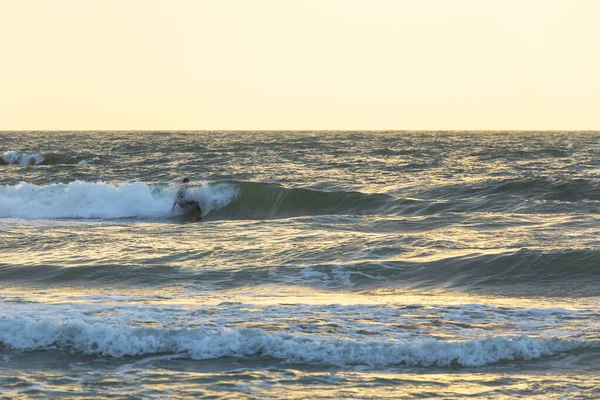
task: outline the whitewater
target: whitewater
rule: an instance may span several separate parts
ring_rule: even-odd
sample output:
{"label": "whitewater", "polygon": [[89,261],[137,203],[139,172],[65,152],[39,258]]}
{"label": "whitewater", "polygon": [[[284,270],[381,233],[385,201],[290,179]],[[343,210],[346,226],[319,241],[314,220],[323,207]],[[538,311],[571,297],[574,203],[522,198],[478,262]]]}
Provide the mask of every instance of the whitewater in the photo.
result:
{"label": "whitewater", "polygon": [[[118,185],[102,182],[91,183],[76,181],[66,184],[54,184],[38,186],[24,182],[14,186],[0,187],[0,218],[58,219],[77,218],[106,219],[143,217],[148,218],[167,218],[173,216],[172,207],[177,189],[176,185],[165,186],[149,185],[139,182]],[[228,204],[237,195],[237,190],[234,186],[225,184],[217,185],[206,185],[190,189],[187,198],[198,202],[202,205],[203,213],[207,214]],[[177,213],[182,213],[182,209],[176,208]]]}
{"label": "whitewater", "polygon": [[[199,398],[395,398],[436,397],[513,398],[593,398],[599,396],[600,312],[600,132],[0,132],[0,398]],[[186,197],[201,204],[202,215],[172,207],[182,180],[187,177],[194,183]]]}

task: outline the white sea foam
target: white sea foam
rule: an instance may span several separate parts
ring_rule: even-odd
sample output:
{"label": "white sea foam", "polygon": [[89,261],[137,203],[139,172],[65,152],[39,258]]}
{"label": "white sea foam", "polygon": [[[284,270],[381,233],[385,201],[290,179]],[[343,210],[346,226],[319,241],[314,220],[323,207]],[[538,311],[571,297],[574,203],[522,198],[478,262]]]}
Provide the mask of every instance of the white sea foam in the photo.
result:
{"label": "white sea foam", "polygon": [[205,184],[198,187],[193,187],[189,189],[186,198],[197,201],[201,204],[204,216],[210,212],[224,207],[231,202],[231,200],[239,194],[239,190],[234,186],[224,183],[217,183],[219,184],[209,185]]}
{"label": "white sea foam", "polygon": [[269,357],[288,362],[309,363],[332,365],[363,365],[382,366],[401,365],[424,366],[448,366],[457,364],[468,367],[477,367],[505,360],[530,360],[592,345],[590,343],[557,339],[540,339],[523,336],[511,338],[497,337],[456,342],[427,339],[408,341],[375,340],[365,341],[334,338],[294,333],[271,332],[260,329],[210,328],[181,329],[96,325],[80,321],[60,323],[19,318],[0,320],[0,340],[7,348],[23,351],[31,351],[52,348],[114,357],[133,356],[159,353],[186,354],[193,359],[211,359],[228,356],[239,357]]}
{"label": "white sea foam", "polygon": [[[23,182],[13,186],[0,186],[0,218],[52,219],[57,218],[101,218],[105,219],[139,217],[167,217],[171,215],[171,209],[177,188],[176,186],[160,187],[138,182],[123,184],[113,184],[100,182],[94,183],[78,181],[66,184],[36,185]],[[204,186],[196,189],[193,198],[201,203],[204,214],[228,204],[237,193],[235,188],[227,184],[218,184],[214,186]]]}
{"label": "white sea foam", "polygon": [[29,165],[37,165],[44,161],[44,156],[34,153],[23,153],[16,151],[7,151],[0,156],[5,163],[15,165],[22,165],[20,166]]}

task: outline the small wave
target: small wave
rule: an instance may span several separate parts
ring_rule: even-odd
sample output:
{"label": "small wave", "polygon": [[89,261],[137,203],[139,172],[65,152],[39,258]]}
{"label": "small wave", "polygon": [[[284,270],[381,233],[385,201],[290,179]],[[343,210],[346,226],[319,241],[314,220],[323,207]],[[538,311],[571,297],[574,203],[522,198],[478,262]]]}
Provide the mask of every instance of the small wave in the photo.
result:
{"label": "small wave", "polygon": [[[299,270],[301,279],[295,282],[304,285],[313,285],[330,288],[358,288],[362,289],[385,288],[416,288],[420,289],[441,288],[476,293],[496,293],[522,295],[587,297],[599,295],[600,269],[598,262],[600,251],[592,249],[542,251],[526,249],[496,253],[470,253],[459,256],[444,257],[431,261],[398,260],[396,259],[358,260],[341,265],[328,263],[314,264]],[[290,275],[284,278],[293,280],[296,275]]]}
{"label": "small wave", "polygon": [[526,178],[508,179],[493,181],[478,182],[473,184],[452,185],[436,188],[420,195],[427,197],[450,199],[471,198],[475,197],[484,198],[488,196],[517,196],[542,200],[569,201],[573,202],[583,200],[600,200],[600,188],[596,182],[586,179],[554,179],[543,177],[528,177]]}
{"label": "small wave", "polygon": [[418,287],[442,287],[477,292],[494,292],[511,293],[522,295],[597,296],[600,273],[598,262],[599,253],[597,249],[561,250],[546,252],[527,249],[522,249],[517,251],[494,254],[469,254],[462,256],[447,258],[426,263],[394,262],[386,263],[397,267],[396,271],[382,272],[388,283],[395,281],[402,285],[412,285]]}
{"label": "small wave", "polygon": [[40,163],[43,165],[81,165],[93,163],[99,159],[98,157],[92,154],[65,155],[56,153],[51,153],[47,154],[44,154],[44,160]]}
{"label": "small wave", "polygon": [[162,287],[166,285],[181,284],[206,288],[230,289],[241,286],[251,287],[283,282],[290,285],[331,289],[376,290],[380,288],[452,289],[463,292],[491,294],[495,293],[536,296],[594,297],[600,295],[600,266],[597,261],[600,255],[597,249],[544,252],[524,249],[519,251],[493,254],[468,254],[426,262],[391,260],[358,260],[341,265],[328,263],[306,265],[281,261],[278,267],[255,267],[246,262],[235,268],[222,268],[199,271],[193,268],[180,268],[170,264],[154,265],[147,261],[136,264],[123,265],[105,258],[97,265],[79,265],[74,268],[63,262],[45,263],[27,266],[17,266],[0,259],[0,282],[9,286],[53,286],[58,285],[96,287]]}
{"label": "small wave", "polygon": [[4,164],[20,166],[35,165],[83,165],[93,163],[100,159],[99,157],[92,154],[87,154],[67,155],[56,153],[36,154],[38,153],[27,153],[16,151],[8,151],[0,155],[0,164]]}
{"label": "small wave", "polygon": [[370,152],[372,153],[369,154],[383,156],[387,156],[404,155],[411,154],[411,151],[401,150],[397,150],[391,149],[386,147],[386,148],[377,149]]}
{"label": "small wave", "polygon": [[0,157],[4,164],[24,166],[27,165],[38,165],[45,161],[45,157],[39,154],[33,153],[24,153],[16,151],[8,151],[3,153]]}
{"label": "small wave", "polygon": [[379,340],[362,341],[351,339],[341,339],[294,333],[271,332],[260,329],[213,328],[175,329],[164,328],[96,325],[81,321],[61,323],[19,318],[0,320],[0,342],[9,349],[21,351],[34,351],[50,349],[79,352],[85,354],[116,357],[135,356],[160,353],[187,354],[191,359],[201,360],[225,357],[251,358],[266,357],[287,362],[341,366],[348,365],[391,366],[395,365],[447,367],[452,366],[477,367],[504,361],[537,359],[586,347],[595,347],[596,343],[575,341],[557,338],[541,339],[524,336],[516,337],[496,337],[466,341],[445,341],[430,339],[417,339],[413,341]]}
{"label": "small wave", "polygon": [[505,159],[522,160],[546,158],[564,158],[572,155],[572,151],[568,149],[555,148],[551,147],[552,148],[539,148],[517,149],[510,149],[504,148],[478,152],[472,154],[470,155],[483,160]]}

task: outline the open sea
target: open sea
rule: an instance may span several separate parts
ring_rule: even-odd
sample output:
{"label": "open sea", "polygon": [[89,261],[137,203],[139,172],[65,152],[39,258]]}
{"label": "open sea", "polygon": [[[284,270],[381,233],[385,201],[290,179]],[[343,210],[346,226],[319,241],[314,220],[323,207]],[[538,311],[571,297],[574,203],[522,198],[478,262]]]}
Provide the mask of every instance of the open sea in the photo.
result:
{"label": "open sea", "polygon": [[[600,132],[197,132],[0,132],[0,398],[249,398],[391,398],[600,398]],[[187,196],[201,204],[203,216],[171,209],[180,181],[186,176],[196,185]]]}

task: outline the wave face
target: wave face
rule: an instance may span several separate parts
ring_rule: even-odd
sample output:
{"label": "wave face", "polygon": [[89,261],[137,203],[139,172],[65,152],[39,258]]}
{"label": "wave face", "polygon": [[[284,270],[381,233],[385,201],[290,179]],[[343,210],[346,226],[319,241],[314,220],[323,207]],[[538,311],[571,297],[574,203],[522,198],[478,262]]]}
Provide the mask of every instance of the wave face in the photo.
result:
{"label": "wave face", "polygon": [[393,197],[382,194],[366,194],[358,192],[351,192],[341,191],[333,192],[304,189],[291,189],[272,184],[245,182],[236,182],[232,184],[239,189],[239,194],[227,206],[220,209],[220,213],[229,217],[238,218],[266,219],[304,216],[348,214],[361,214],[383,212],[393,203]]}

